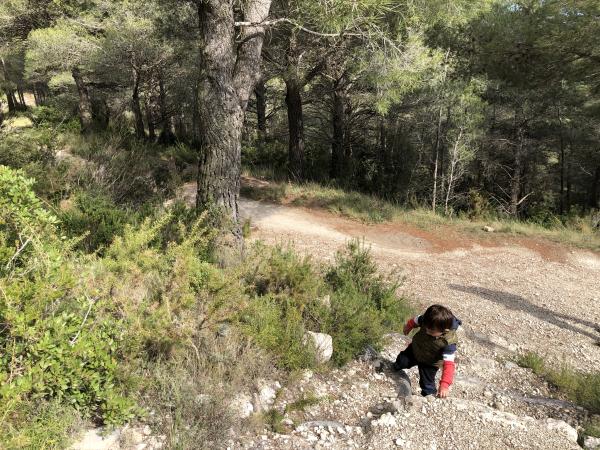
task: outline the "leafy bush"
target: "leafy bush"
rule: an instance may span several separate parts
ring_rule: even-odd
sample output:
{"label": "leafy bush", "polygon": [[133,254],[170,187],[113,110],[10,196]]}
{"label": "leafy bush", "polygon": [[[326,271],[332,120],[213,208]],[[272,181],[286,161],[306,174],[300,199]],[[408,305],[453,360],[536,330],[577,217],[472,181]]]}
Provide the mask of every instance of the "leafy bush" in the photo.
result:
{"label": "leafy bush", "polygon": [[0,435],[2,439],[3,449],[54,449],[58,450],[68,448],[71,438],[76,430],[81,424],[81,418],[75,409],[56,400],[51,402],[41,401],[20,402],[15,408],[3,408],[2,414],[5,419],[0,424]]}
{"label": "leafy bush", "polygon": [[[148,219],[138,227],[128,225],[107,249],[103,258],[79,255],[72,250],[76,242],[63,239],[57,232],[58,219],[44,209],[41,202],[32,192],[33,181],[25,178],[22,172],[0,167],[0,288],[4,294],[0,299],[0,320],[4,325],[0,333],[0,416],[7,416],[32,401],[58,401],[79,411],[82,416],[106,423],[119,423],[132,418],[138,411],[130,391],[131,368],[144,361],[169,357],[185,346],[201,325],[208,326],[218,319],[219,302],[226,303],[216,291],[228,292],[222,287],[228,283],[206,259],[212,233],[204,225],[202,216],[189,226],[182,224],[163,235],[166,226],[175,219],[169,213],[153,220]],[[216,303],[210,303],[213,293]]]}
{"label": "leafy bush", "polygon": [[73,237],[84,236],[79,242],[79,247],[88,252],[95,251],[110,244],[115,236],[121,234],[126,224],[134,223],[138,219],[138,215],[130,210],[120,207],[114,203],[110,197],[102,194],[93,194],[86,192],[80,192],[71,199],[71,207],[61,212],[60,216],[62,227],[66,234]]}
{"label": "leafy bush", "polygon": [[0,337],[0,396],[6,404],[24,399],[58,399],[96,417],[102,417],[106,422],[119,421],[131,416],[132,406],[120,393],[116,382],[118,377],[115,358],[122,331],[119,321],[107,322],[96,319],[102,307],[99,300],[72,294],[77,278],[77,261],[71,254],[70,243],[61,239],[56,233],[57,219],[46,211],[30,189],[34,181],[25,178],[21,172],[0,167],[0,251],[4,277],[0,279],[0,287],[5,294],[0,301],[0,320],[4,325]]}
{"label": "leafy bush", "polygon": [[334,350],[333,359],[336,364],[342,365],[361,352],[367,344],[379,349],[382,344],[382,339],[385,332],[400,329],[405,320],[412,312],[404,300],[395,294],[399,283],[383,279],[378,273],[369,251],[359,240],[351,240],[344,250],[336,254],[336,262],[328,271],[325,278],[333,291],[331,299],[331,310],[324,331],[332,335]]}
{"label": "leafy bush", "polygon": [[360,353],[367,344],[380,347],[385,332],[399,328],[411,312],[402,299],[396,296],[397,283],[390,282],[377,275],[376,267],[367,248],[358,241],[350,241],[345,250],[336,255],[336,263],[322,274],[308,258],[300,258],[292,250],[276,247],[269,250],[259,245],[245,263],[242,278],[250,298],[248,305],[240,311],[239,318],[243,330],[255,339],[256,343],[277,356],[278,365],[287,369],[295,369],[315,365],[311,348],[302,343],[306,331],[324,332],[332,335],[334,348],[333,359],[335,364],[342,365]]}

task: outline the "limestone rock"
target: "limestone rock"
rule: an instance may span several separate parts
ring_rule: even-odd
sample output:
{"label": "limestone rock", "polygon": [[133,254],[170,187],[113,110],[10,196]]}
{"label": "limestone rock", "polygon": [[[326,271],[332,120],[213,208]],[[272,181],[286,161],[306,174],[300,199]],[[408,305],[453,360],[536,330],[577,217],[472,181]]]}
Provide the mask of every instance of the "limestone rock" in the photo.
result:
{"label": "limestone rock", "polygon": [[102,429],[91,429],[85,433],[80,441],[70,447],[70,450],[118,450],[120,447],[119,442],[121,435],[121,430],[116,430],[109,434],[103,436]]}
{"label": "limestone rock", "polygon": [[586,436],[584,440],[584,448],[588,450],[596,450],[600,449],[600,438],[590,436]]}
{"label": "limestone rock", "polygon": [[315,352],[316,359],[318,363],[324,363],[330,360],[332,356],[333,352],[333,346],[332,337],[327,334],[308,331],[304,336],[304,343],[307,344],[310,342],[314,345],[316,353]]}
{"label": "limestone rock", "polygon": [[549,430],[554,430],[558,431],[566,436],[572,442],[576,443],[578,439],[578,435],[577,430],[564,421],[551,418],[546,418],[546,425]]}
{"label": "limestone rock", "polygon": [[250,396],[245,394],[240,394],[231,402],[230,406],[236,416],[242,418],[246,418],[250,416],[254,411],[254,406],[252,400]]}

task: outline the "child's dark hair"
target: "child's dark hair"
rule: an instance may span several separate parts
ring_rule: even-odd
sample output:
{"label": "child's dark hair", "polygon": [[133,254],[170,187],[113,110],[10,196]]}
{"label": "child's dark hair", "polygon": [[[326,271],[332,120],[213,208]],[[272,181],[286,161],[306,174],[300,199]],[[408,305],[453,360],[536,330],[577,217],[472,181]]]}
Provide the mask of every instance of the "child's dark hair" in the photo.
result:
{"label": "child's dark hair", "polygon": [[451,328],[454,318],[454,316],[448,308],[436,304],[429,307],[421,318],[421,325],[426,328],[432,330],[444,331]]}

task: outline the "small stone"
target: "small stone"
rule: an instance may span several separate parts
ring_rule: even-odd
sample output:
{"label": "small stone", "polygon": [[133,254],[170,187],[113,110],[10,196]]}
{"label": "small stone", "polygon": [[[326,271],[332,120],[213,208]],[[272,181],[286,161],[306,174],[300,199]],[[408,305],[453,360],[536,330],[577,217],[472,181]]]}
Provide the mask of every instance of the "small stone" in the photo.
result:
{"label": "small stone", "polygon": [[306,346],[310,342],[314,347],[316,352],[315,356],[318,363],[324,363],[330,360],[332,356],[333,352],[333,345],[332,336],[324,333],[318,333],[309,331],[304,334],[303,342]]}
{"label": "small stone", "polygon": [[588,450],[596,450],[600,449],[600,438],[590,436],[586,436],[584,439],[584,448]]}
{"label": "small stone", "polygon": [[489,226],[484,226],[483,229],[484,231],[489,232],[493,232],[496,230],[493,227]]}
{"label": "small stone", "polygon": [[406,441],[404,439],[398,438],[395,441],[395,445],[399,447],[404,447],[406,445]]}
{"label": "small stone", "polygon": [[567,437],[572,442],[576,443],[578,439],[578,435],[577,430],[564,421],[550,418],[546,419],[546,425],[549,430],[555,430],[561,433]]}

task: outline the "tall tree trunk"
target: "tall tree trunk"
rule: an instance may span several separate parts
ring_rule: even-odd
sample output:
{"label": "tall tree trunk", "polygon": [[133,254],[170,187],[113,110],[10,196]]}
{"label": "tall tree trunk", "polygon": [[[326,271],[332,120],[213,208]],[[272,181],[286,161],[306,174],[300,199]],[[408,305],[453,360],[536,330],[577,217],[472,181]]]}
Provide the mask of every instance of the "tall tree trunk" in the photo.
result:
{"label": "tall tree trunk", "polygon": [[[172,119],[169,113],[167,105],[167,98],[166,91],[162,74],[159,77],[159,104],[161,120],[161,131],[160,135],[159,140],[162,144],[171,144],[175,142],[175,136],[172,130]],[[197,101],[195,107],[197,107]]]}
{"label": "tall tree trunk", "polygon": [[139,73],[136,68],[133,71],[133,84],[132,99],[132,111],[134,115],[134,123],[135,127],[136,137],[140,139],[145,139],[146,135],[140,103],[139,93],[140,83],[140,78]]}
{"label": "tall tree trunk", "polygon": [[436,136],[434,146],[434,153],[433,182],[432,205],[432,210],[435,214],[438,192],[438,176],[440,160],[440,152],[442,120],[443,116],[442,114],[443,108],[440,104],[438,114],[437,127],[436,132]]}
{"label": "tall tree trunk", "polygon": [[145,107],[146,121],[148,125],[148,136],[149,140],[153,142],[156,140],[156,136],[154,119],[154,115],[152,111],[152,108],[149,101],[145,103]]}
{"label": "tall tree trunk", "polygon": [[27,106],[26,103],[23,90],[21,85],[19,84],[17,87],[17,91],[20,105],[20,109],[25,110]]}
{"label": "tall tree trunk", "polygon": [[591,208],[596,208],[600,209],[600,165],[596,167],[596,168],[590,192],[590,196],[589,203]]}
{"label": "tall tree trunk", "polygon": [[338,179],[343,176],[345,164],[345,141],[346,125],[345,106],[346,100],[344,87],[341,85],[343,80],[337,80],[334,86],[332,102],[332,126],[333,132],[330,174],[330,179]]}
{"label": "tall tree trunk", "polygon": [[511,192],[511,197],[509,211],[514,218],[518,217],[518,207],[520,203],[519,199],[521,191],[522,160],[523,144],[523,130],[519,129],[518,132],[518,141],[516,147],[515,146],[513,172],[511,178],[510,186]]}
{"label": "tall tree trunk", "polygon": [[445,61],[444,72],[442,82],[442,86],[438,95],[437,100],[440,104],[438,112],[436,135],[434,146],[433,159],[434,159],[433,166],[433,182],[432,205],[432,210],[435,214],[438,192],[438,177],[440,162],[440,152],[442,127],[443,107],[442,97],[448,70],[449,49],[445,56]]}
{"label": "tall tree trunk", "polygon": [[34,97],[35,104],[36,108],[38,105],[39,107],[41,102],[40,100],[39,93],[38,95],[37,83],[35,83],[32,88]]}
{"label": "tall tree trunk", "polygon": [[266,91],[265,84],[262,78],[257,84],[255,91],[256,100],[257,118],[257,129],[262,137],[266,132]]}
{"label": "tall tree trunk", "polygon": [[82,132],[83,133],[89,133],[93,127],[93,117],[91,100],[88,89],[84,81],[79,68],[74,68],[72,71],[72,75],[77,87],[79,99],[78,104],[79,116]]}
{"label": "tall tree trunk", "polygon": [[563,127],[562,118],[561,114],[560,107],[557,107],[557,115],[559,123],[559,153],[560,183],[559,206],[560,215],[564,215],[564,189],[565,167],[565,149],[563,131]]}
{"label": "tall tree trunk", "polygon": [[572,200],[571,193],[572,195],[572,188],[571,169],[571,165],[570,160],[568,163],[567,161],[566,172],[566,213],[569,214],[571,210]]}
{"label": "tall tree trunk", "polygon": [[288,176],[294,180],[302,180],[304,176],[305,154],[303,112],[302,107],[301,88],[302,88],[300,80],[294,76],[290,76],[285,79],[286,89],[286,96],[285,98],[287,109],[289,136],[288,151]]}
{"label": "tall tree trunk", "polygon": [[[238,201],[240,185],[241,163],[241,132],[248,100],[260,77],[260,61],[264,32],[263,27],[251,25],[242,28],[238,48],[235,48],[235,34],[233,8],[234,0],[205,0],[198,3],[199,27],[202,45],[200,55],[204,75],[200,85],[200,89],[203,106],[199,112],[199,122],[201,139],[198,178],[197,207],[201,209],[214,205],[224,208],[239,229]],[[251,23],[259,23],[265,20],[270,8],[271,0],[250,0],[244,3],[244,19]]]}
{"label": "tall tree trunk", "polygon": [[[14,95],[14,91],[7,87],[5,87],[4,90],[7,98],[7,102],[9,111],[9,114],[15,113],[17,109],[16,100]],[[5,82],[8,83],[9,81],[8,69],[7,69],[5,61],[3,58],[0,58],[0,62],[2,66],[2,71]]]}

